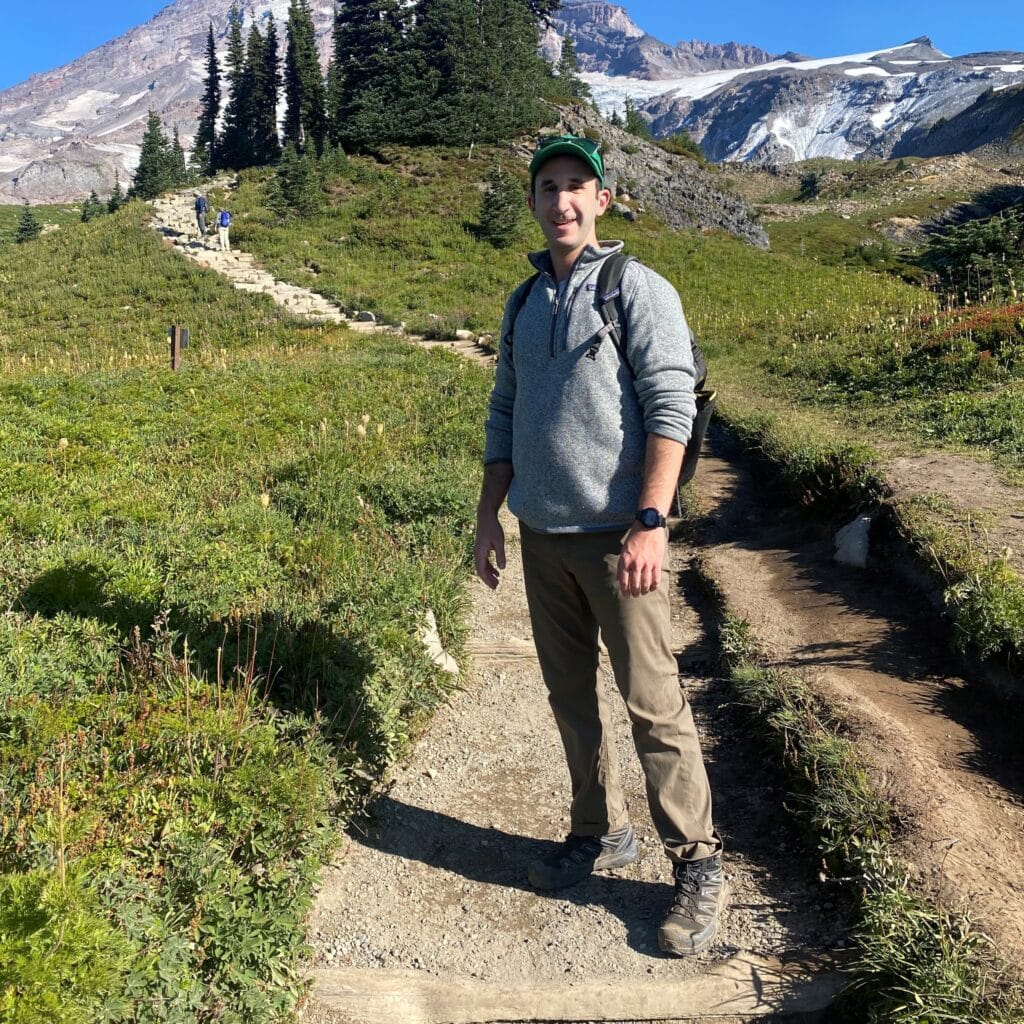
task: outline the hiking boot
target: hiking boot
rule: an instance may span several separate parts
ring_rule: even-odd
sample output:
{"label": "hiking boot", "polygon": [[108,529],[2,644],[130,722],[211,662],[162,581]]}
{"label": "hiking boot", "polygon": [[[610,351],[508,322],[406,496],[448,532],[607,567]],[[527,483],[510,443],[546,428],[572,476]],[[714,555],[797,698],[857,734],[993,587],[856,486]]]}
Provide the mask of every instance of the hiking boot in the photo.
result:
{"label": "hiking boot", "polygon": [[530,864],[528,871],[528,878],[531,885],[538,889],[549,890],[565,887],[583,880],[595,871],[623,867],[636,861],[639,855],[632,826],[628,824],[621,829],[603,836],[581,836],[570,834],[562,844],[551,853]]}
{"label": "hiking boot", "polygon": [[664,952],[678,956],[693,955],[702,951],[713,941],[717,932],[720,913],[724,906],[727,891],[721,865],[721,853],[706,858],[677,864],[674,868],[675,889],[672,904],[659,930],[659,947]]}

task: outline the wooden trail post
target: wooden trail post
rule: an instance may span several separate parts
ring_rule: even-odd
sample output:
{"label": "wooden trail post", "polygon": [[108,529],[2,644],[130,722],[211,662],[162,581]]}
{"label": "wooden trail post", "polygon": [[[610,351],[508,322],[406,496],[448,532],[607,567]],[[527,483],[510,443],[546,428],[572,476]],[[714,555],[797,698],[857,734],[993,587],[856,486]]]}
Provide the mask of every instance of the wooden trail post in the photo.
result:
{"label": "wooden trail post", "polygon": [[170,348],[170,359],[172,371],[176,371],[179,366],[182,351],[188,348],[189,344],[189,328],[177,325],[173,325],[169,328]]}

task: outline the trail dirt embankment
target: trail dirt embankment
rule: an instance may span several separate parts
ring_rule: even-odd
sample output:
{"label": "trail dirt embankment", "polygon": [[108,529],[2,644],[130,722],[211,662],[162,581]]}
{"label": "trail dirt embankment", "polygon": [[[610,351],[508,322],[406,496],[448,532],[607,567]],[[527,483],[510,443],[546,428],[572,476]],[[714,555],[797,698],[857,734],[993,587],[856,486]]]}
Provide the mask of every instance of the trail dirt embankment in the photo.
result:
{"label": "trail dirt embankment", "polygon": [[[945,901],[966,906],[1014,962],[1024,962],[1024,767],[1019,756],[1021,713],[981,685],[964,681],[951,650],[950,631],[928,602],[882,564],[866,571],[836,564],[831,536],[777,505],[746,471],[717,457],[703,461],[700,491],[707,510],[701,529],[703,557],[737,613],[748,620],[776,666],[794,669],[813,681],[817,691],[853,721],[859,742],[875,761],[888,796],[906,814],[906,853],[923,877]],[[901,465],[902,478],[909,487],[909,466]],[[941,460],[948,471],[953,458]]]}

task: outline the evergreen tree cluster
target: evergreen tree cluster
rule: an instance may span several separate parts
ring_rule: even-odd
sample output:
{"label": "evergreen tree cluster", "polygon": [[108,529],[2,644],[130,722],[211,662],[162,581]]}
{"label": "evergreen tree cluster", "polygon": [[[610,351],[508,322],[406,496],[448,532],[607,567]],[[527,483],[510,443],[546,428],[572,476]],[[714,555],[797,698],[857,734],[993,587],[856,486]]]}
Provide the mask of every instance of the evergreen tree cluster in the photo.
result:
{"label": "evergreen tree cluster", "polygon": [[987,296],[1017,299],[1024,276],[1024,203],[985,220],[976,220],[954,226],[932,236],[923,255],[924,265],[937,273],[945,290],[957,300],[981,300]]}
{"label": "evergreen tree cluster", "polygon": [[[296,158],[309,151],[321,156],[327,146],[362,152],[385,143],[466,145],[501,140],[542,122],[539,96],[555,93],[583,97],[586,88],[578,78],[571,42],[559,66],[559,82],[537,52],[538,18],[548,18],[560,0],[362,0],[346,0],[335,7],[331,56],[325,76],[321,70],[309,0],[290,0],[282,61],[275,23],[268,15],[265,33],[254,23],[245,31],[245,15],[235,2],[229,10],[226,52],[221,70],[211,24],[206,45],[206,76],[192,165],[202,173],[273,163],[281,156],[282,145],[294,147]],[[286,107],[279,136],[276,111],[282,90]]]}
{"label": "evergreen tree cluster", "polygon": [[[171,139],[167,136],[160,118],[154,111],[149,110],[146,128],[143,135],[139,162],[131,187],[128,192],[128,198],[153,199],[162,192],[183,185],[188,180],[183,149],[175,126]],[[119,182],[115,182],[115,194],[120,192]]]}

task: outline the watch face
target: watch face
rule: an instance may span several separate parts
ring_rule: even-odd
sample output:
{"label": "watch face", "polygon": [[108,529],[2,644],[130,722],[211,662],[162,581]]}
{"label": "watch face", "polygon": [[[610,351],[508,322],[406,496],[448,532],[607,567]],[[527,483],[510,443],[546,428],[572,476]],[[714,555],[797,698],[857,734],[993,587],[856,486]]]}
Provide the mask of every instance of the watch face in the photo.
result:
{"label": "watch face", "polygon": [[652,508],[645,508],[639,513],[638,518],[642,525],[648,528],[653,528],[659,525],[661,517],[657,510]]}

